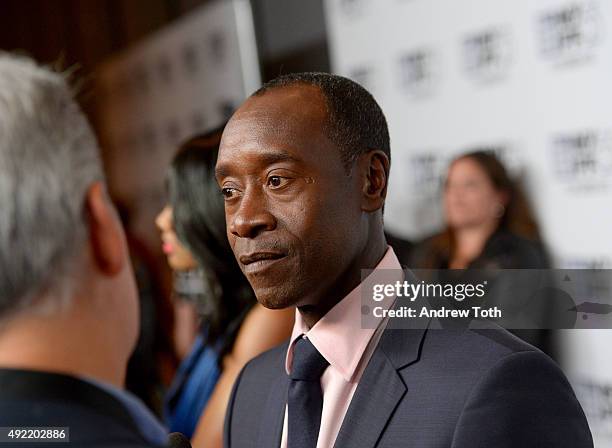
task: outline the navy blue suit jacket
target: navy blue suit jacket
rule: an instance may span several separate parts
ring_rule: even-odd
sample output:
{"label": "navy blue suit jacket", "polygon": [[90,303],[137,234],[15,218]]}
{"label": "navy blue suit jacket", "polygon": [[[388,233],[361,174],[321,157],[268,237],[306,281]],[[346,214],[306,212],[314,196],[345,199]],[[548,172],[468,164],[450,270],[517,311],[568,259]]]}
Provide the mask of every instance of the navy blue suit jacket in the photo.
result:
{"label": "navy blue suit jacket", "polygon": [[89,383],[71,376],[53,373],[6,369],[0,369],[0,427],[69,427],[70,442],[32,443],[21,440],[17,443],[0,443],[0,446],[30,447],[129,448],[161,448],[151,446],[141,434],[129,413],[117,399],[105,391]]}
{"label": "navy blue suit jacket", "polygon": [[[402,447],[425,448],[566,448],[590,448],[594,444],[585,416],[567,380],[557,365],[546,355],[502,329],[491,324],[491,328],[476,330],[421,329],[411,330],[386,329],[360,381],[343,422],[334,446],[340,448],[391,448]],[[261,355],[247,364],[236,381],[228,408],[225,425],[225,448],[279,448],[287,395],[288,379],[284,366],[287,343]]]}

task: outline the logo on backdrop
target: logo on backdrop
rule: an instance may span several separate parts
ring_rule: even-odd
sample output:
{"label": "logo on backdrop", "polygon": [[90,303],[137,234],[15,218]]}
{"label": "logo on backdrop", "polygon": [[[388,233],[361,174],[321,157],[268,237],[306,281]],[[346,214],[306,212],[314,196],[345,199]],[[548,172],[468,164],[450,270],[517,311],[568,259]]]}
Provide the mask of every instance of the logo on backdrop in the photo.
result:
{"label": "logo on backdrop", "polygon": [[585,257],[570,255],[568,256],[563,256],[559,258],[557,264],[564,269],[612,269],[612,258],[606,255],[595,256],[591,257]]}
{"label": "logo on backdrop", "polygon": [[603,22],[599,5],[595,0],[570,3],[561,8],[557,7],[541,13],[538,20],[540,53],[545,60],[561,65],[582,62],[591,58],[600,43],[603,32]]}
{"label": "logo on backdrop", "polygon": [[210,34],[207,39],[208,54],[211,60],[217,64],[221,64],[225,62],[227,51],[227,43],[225,34],[221,31],[215,31]]}
{"label": "logo on backdrop", "polygon": [[229,120],[236,109],[235,103],[230,99],[220,99],[216,105],[218,116],[222,117],[223,121]]}
{"label": "logo on backdrop", "polygon": [[557,180],[573,190],[598,189],[608,189],[612,184],[612,132],[608,130],[586,130],[579,132],[553,135],[551,152],[552,160],[552,167]]}
{"label": "logo on backdrop", "polygon": [[165,132],[166,142],[169,147],[174,147],[180,143],[181,134],[181,130],[180,125],[177,119],[171,117],[166,123],[165,128]]}
{"label": "logo on backdrop", "polygon": [[421,98],[431,96],[434,90],[435,76],[434,54],[431,50],[423,48],[405,53],[399,57],[398,61],[399,79],[402,90],[414,98]]}
{"label": "logo on backdrop", "polygon": [[497,28],[492,28],[468,35],[463,41],[463,62],[465,71],[468,77],[479,82],[493,82],[502,80],[507,76],[512,60],[512,44],[511,35],[508,28],[502,27]]}
{"label": "logo on backdrop", "polygon": [[164,86],[167,87],[172,83],[173,79],[173,69],[172,62],[170,58],[167,54],[162,54],[157,61],[156,67],[158,76]]}
{"label": "logo on backdrop", "polygon": [[449,160],[448,156],[443,155],[441,151],[432,150],[425,152],[410,152],[411,156],[407,160],[408,165],[406,174],[409,181],[410,194],[419,197],[429,199],[435,198],[439,196],[444,180]]}
{"label": "logo on backdrop", "polygon": [[401,189],[390,189],[391,193],[395,195],[390,203],[393,207],[391,211],[395,213],[406,226],[422,236],[429,234],[442,223],[441,191],[446,174],[449,158],[442,148],[431,148],[427,149],[410,149],[401,152],[401,159],[396,161],[403,174]]}
{"label": "logo on backdrop", "polygon": [[193,42],[186,42],[181,49],[181,57],[185,72],[191,77],[195,77],[198,73],[200,68],[200,63],[197,45]]}
{"label": "logo on backdrop", "polygon": [[349,17],[353,17],[361,15],[363,13],[365,0],[339,0],[340,9],[341,9],[345,16]]}
{"label": "logo on backdrop", "polygon": [[191,115],[190,122],[191,120],[190,126],[194,134],[206,131],[207,120],[205,114],[203,110],[199,109],[200,110],[194,110]]}
{"label": "logo on backdrop", "polygon": [[599,380],[594,378],[575,379],[572,383],[576,390],[576,395],[584,409],[590,425],[600,441],[605,441],[612,442],[612,383]]}
{"label": "logo on backdrop", "polygon": [[355,67],[349,70],[347,77],[353,80],[368,90],[369,92],[374,93],[376,89],[374,78],[374,72],[372,68],[368,66],[358,66],[360,67]]}

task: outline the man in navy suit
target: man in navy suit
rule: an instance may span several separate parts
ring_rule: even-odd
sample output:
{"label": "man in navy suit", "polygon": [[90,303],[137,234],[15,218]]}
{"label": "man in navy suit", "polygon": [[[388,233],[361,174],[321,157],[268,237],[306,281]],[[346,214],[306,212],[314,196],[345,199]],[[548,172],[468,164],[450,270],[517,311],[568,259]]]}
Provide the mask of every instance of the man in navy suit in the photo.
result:
{"label": "man in navy suit", "polygon": [[[137,295],[123,230],[116,212],[106,191],[96,140],[85,117],[77,105],[63,75],[39,66],[29,59],[0,53],[0,425],[3,429],[0,438],[4,442],[15,441],[15,446],[52,446],[144,448],[162,446],[166,441],[165,431],[140,401],[122,390],[127,362],[137,340],[139,327]],[[47,432],[23,433],[27,427],[49,428]],[[51,443],[42,445],[41,434]],[[19,438],[23,434],[37,439]]]}
{"label": "man in navy suit", "polygon": [[262,305],[275,309],[296,306],[296,324],[289,342],[258,357],[246,365],[235,384],[226,418],[225,445],[232,448],[261,447],[315,448],[332,447],[573,447],[592,447],[592,439],[584,414],[562,372],[547,356],[494,325],[477,330],[389,329],[382,318],[374,328],[361,328],[361,269],[392,269],[401,281],[405,278],[401,266],[384,237],[383,210],[388,183],[391,154],[386,120],[378,104],[364,88],[343,77],[319,73],[291,74],[273,80],[250,97],[231,118],[223,135],[215,173],[226,202],[227,234],[236,257]]}

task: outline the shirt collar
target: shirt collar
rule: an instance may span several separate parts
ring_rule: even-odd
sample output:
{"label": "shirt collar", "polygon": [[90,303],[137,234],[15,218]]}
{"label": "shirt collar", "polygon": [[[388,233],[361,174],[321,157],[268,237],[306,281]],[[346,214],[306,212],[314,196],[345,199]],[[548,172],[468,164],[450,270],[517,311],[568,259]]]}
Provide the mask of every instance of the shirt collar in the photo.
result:
{"label": "shirt collar", "polygon": [[[338,303],[309,330],[300,313],[296,308],[296,316],[289,347],[287,352],[285,367],[288,375],[291,369],[294,343],[300,335],[305,334],[315,347],[333,368],[337,370],[347,382],[352,381],[360,361],[372,336],[376,330],[375,328],[362,328],[361,310],[362,304],[361,283]],[[375,269],[397,270],[397,280],[403,280],[403,274],[401,266],[392,248],[388,247],[387,251]],[[383,318],[378,318],[379,325]]]}

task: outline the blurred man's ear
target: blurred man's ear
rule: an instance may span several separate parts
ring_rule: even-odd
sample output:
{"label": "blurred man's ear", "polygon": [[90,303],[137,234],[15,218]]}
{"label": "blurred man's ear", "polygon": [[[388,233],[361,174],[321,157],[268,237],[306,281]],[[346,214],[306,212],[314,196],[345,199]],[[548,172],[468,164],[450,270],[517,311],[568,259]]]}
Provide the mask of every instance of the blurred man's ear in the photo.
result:
{"label": "blurred man's ear", "polygon": [[372,150],[360,156],[359,165],[363,180],[362,197],[362,210],[368,212],[373,212],[382,208],[386,197],[390,164],[388,156],[382,150]]}
{"label": "blurred man's ear", "polygon": [[114,276],[121,272],[126,262],[126,256],[124,246],[124,236],[122,227],[114,207],[110,199],[102,182],[96,182],[89,187],[86,197],[86,207],[88,212],[89,224],[89,237],[91,245],[93,258],[99,268],[105,275]]}

